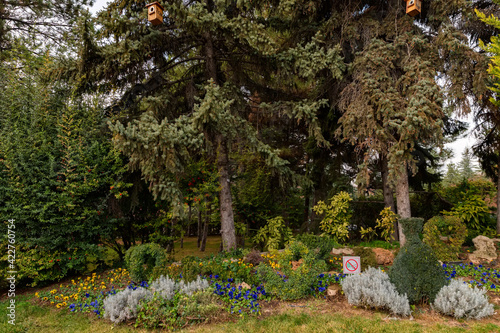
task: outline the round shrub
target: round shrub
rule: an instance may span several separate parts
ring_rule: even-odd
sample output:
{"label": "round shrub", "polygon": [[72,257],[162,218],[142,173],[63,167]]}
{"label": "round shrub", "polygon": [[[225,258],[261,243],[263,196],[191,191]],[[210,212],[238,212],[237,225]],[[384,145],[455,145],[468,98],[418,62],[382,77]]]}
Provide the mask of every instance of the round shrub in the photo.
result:
{"label": "round shrub", "polygon": [[485,294],[486,290],[471,286],[459,280],[453,280],[449,285],[442,288],[437,295],[433,305],[436,310],[446,315],[454,316],[456,318],[479,319],[494,314],[494,309],[493,305],[489,303]]}
{"label": "round shrub", "polygon": [[397,291],[402,295],[406,294],[410,303],[413,304],[427,300],[432,302],[441,288],[447,284],[445,273],[431,248],[420,240],[419,233],[422,229],[423,219],[419,218],[409,218],[400,220],[407,242],[400,250],[389,272],[390,281],[395,285]]}
{"label": "round shrub", "polygon": [[424,242],[432,248],[439,260],[446,261],[458,260],[458,253],[467,235],[467,227],[458,216],[435,216],[427,221],[424,227]]}
{"label": "round shrub", "polygon": [[125,262],[130,274],[131,279],[136,282],[147,281],[153,271],[154,268],[163,264],[167,261],[167,256],[165,250],[155,243],[146,243],[129,248],[125,255]]}
{"label": "round shrub", "polygon": [[317,259],[321,259],[323,260],[328,259],[331,252],[333,248],[339,247],[339,244],[332,238],[327,235],[318,235],[303,233],[305,234],[300,234],[296,236],[296,240],[300,241],[316,254]]}
{"label": "round shrub", "polygon": [[370,267],[378,267],[376,256],[372,249],[373,248],[365,247],[353,247],[354,254],[355,256],[359,256],[361,261],[361,268],[363,271]]}

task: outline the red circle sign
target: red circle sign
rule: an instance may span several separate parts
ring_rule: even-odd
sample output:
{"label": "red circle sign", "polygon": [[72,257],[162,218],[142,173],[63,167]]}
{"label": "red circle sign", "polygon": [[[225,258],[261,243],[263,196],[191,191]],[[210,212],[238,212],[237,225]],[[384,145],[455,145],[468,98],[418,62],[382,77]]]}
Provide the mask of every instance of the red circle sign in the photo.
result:
{"label": "red circle sign", "polygon": [[353,272],[357,270],[358,269],[358,265],[357,261],[353,259],[349,259],[348,261],[347,259],[345,266],[347,270]]}

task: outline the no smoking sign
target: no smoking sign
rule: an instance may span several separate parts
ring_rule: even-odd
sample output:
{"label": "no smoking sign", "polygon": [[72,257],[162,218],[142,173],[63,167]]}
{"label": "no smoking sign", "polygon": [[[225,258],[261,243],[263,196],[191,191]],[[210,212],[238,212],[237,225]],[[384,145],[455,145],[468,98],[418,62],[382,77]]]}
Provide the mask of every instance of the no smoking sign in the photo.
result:
{"label": "no smoking sign", "polygon": [[343,256],[343,274],[358,274],[361,272],[360,257],[358,256]]}

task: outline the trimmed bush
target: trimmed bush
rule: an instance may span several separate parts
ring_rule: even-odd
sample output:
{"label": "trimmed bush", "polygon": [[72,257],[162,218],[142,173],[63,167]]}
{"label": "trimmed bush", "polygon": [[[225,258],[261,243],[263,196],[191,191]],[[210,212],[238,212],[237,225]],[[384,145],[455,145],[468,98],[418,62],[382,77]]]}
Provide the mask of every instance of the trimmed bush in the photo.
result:
{"label": "trimmed bush", "polygon": [[130,274],[131,279],[136,282],[147,281],[155,267],[162,265],[166,262],[167,258],[165,250],[155,243],[146,243],[129,248],[125,255],[125,262]]}
{"label": "trimmed bush", "polygon": [[400,220],[407,242],[401,249],[395,259],[392,267],[389,272],[390,281],[395,285],[397,291],[401,294],[406,294],[410,303],[413,304],[423,301],[428,301],[432,302],[441,288],[447,284],[445,273],[431,248],[420,240],[419,233],[422,229],[423,219],[419,218],[408,218]]}
{"label": "trimmed bush", "polygon": [[437,295],[433,305],[435,309],[442,313],[456,318],[479,319],[494,314],[494,309],[493,305],[489,303],[486,295],[486,290],[477,288],[476,286],[473,287],[459,280],[453,280],[449,285],[442,288]]}
{"label": "trimmed bush", "polygon": [[366,247],[355,247],[353,248],[354,254],[355,256],[359,256],[361,261],[361,266],[362,270],[364,270],[370,267],[378,267],[378,266],[375,253],[373,252],[372,248]]}
{"label": "trimmed bush", "polygon": [[345,277],[341,284],[349,303],[358,306],[363,306],[388,309],[392,313],[397,315],[408,316],[411,314],[408,298],[399,294],[396,290],[395,286],[390,282],[388,275],[377,268],[369,267],[366,271],[360,274],[355,274]]}
{"label": "trimmed bush", "polygon": [[296,239],[304,244],[311,250],[315,252],[317,258],[324,260],[328,258],[330,253],[331,253],[332,249],[340,246],[334,239],[326,235],[315,235],[305,233],[307,234],[301,234],[296,236]]}
{"label": "trimmed bush", "polygon": [[458,259],[458,253],[467,236],[467,227],[458,216],[435,216],[426,222],[424,228],[424,237],[423,241],[431,247],[440,261],[452,261]]}

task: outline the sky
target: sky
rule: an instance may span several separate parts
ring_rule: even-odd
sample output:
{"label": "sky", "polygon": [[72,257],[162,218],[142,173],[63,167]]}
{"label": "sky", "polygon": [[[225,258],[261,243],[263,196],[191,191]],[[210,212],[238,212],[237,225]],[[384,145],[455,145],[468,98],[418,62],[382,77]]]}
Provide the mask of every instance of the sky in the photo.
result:
{"label": "sky", "polygon": [[[453,150],[454,157],[450,159],[445,162],[445,165],[449,163],[457,163],[461,160],[463,151],[467,148],[471,148],[476,141],[471,133],[472,127],[473,129],[472,118],[468,118],[469,126],[469,130],[465,136],[457,140],[452,143],[446,145],[445,147]],[[90,10],[95,14],[99,10],[105,7],[110,0],[96,0],[93,6]],[[152,3],[155,0],[151,0]]]}

